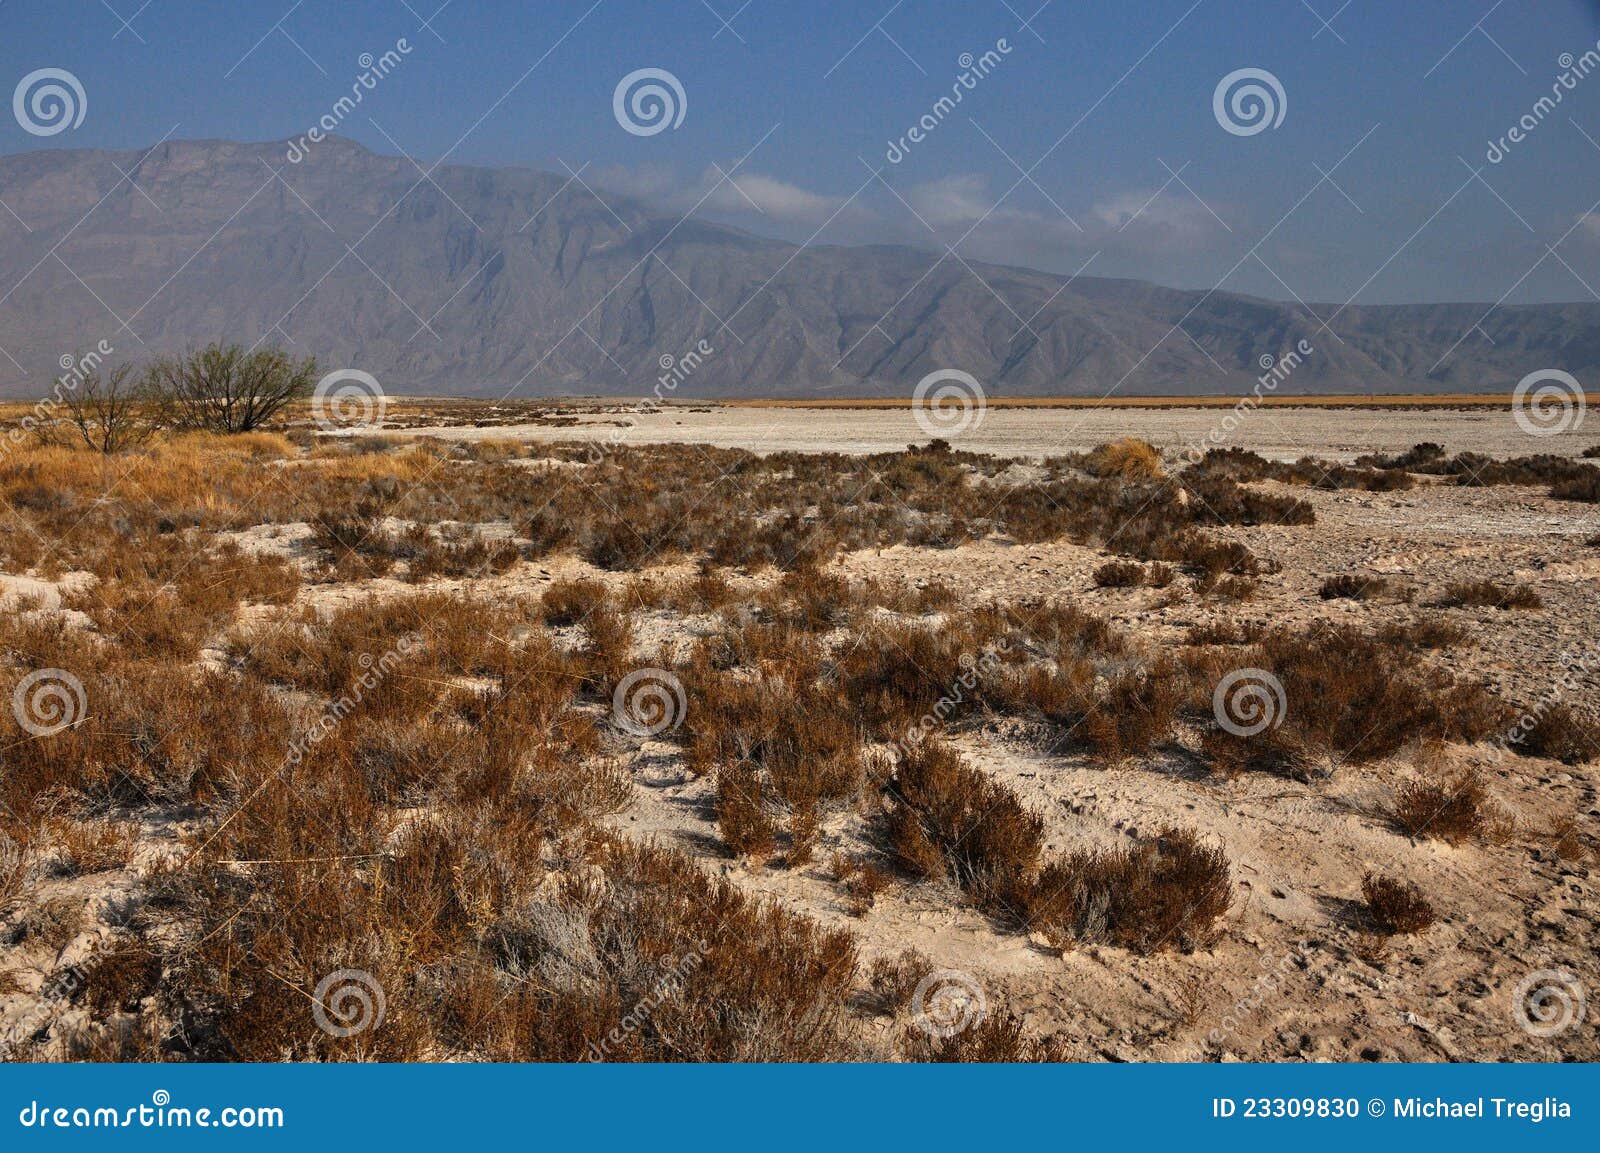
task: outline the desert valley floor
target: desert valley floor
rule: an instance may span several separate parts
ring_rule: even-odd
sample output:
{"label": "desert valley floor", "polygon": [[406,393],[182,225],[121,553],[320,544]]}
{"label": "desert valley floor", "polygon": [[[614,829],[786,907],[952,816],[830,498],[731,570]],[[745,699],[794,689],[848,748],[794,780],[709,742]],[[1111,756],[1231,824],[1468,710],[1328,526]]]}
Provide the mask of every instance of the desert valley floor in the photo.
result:
{"label": "desert valley floor", "polygon": [[[621,406],[464,419],[459,405],[403,403],[380,435],[322,437],[304,420],[238,438],[173,437],[109,459],[63,444],[16,447],[0,459],[0,667],[8,700],[35,671],[71,674],[42,717],[0,716],[0,1043],[24,1059],[521,1059],[1596,1060],[1599,984],[1600,489],[1582,430],[1531,438],[1504,411],[1260,409],[1198,464],[1186,458],[1223,410],[998,409],[941,448],[904,412],[676,405],[638,416]],[[328,974],[359,970],[383,990],[384,1022],[349,1035],[314,1022]],[[1222,687],[1235,672],[1264,677],[1265,727],[1225,722]]]}

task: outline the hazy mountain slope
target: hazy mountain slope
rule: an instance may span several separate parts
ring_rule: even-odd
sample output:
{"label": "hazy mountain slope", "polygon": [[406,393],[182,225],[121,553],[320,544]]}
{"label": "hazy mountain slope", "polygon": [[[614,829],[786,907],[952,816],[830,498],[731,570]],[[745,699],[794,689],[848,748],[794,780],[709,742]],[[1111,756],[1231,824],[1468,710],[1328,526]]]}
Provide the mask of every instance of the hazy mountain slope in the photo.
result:
{"label": "hazy mountain slope", "polygon": [[883,247],[806,249],[659,212],[617,195],[601,203],[563,175],[442,166],[428,183],[414,164],[334,139],[292,166],[280,145],[173,141],[142,154],[58,150],[0,157],[0,197],[32,231],[0,211],[0,345],[29,375],[0,354],[0,387],[11,394],[44,392],[62,356],[104,340],[133,356],[212,339],[272,339],[317,355],[324,366],[370,370],[392,391],[646,393],[665,356],[678,357],[705,339],[715,350],[677,395],[854,394],[904,392],[935,368],[966,369],[998,395],[1239,392],[1261,373],[1260,360],[1306,338],[1317,350],[1279,392],[1446,390],[1506,387],[1536,368],[1560,367],[1582,376],[1600,364],[1600,305],[1501,307],[1438,365],[1487,308],[1475,304],[1348,308],[1328,332],[1301,307],[1221,292],[1208,295],[1128,281],[1062,278],[1028,270],[975,265],[987,286],[957,261],[917,250]]}

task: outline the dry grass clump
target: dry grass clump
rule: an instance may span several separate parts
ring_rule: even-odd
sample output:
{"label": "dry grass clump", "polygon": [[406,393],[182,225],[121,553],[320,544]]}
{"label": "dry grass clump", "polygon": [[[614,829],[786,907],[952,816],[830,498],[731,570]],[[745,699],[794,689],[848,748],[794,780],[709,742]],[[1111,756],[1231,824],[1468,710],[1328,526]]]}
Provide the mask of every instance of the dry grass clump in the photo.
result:
{"label": "dry grass clump", "polygon": [[1406,934],[1421,932],[1433,924],[1436,918],[1434,908],[1415,884],[1379,874],[1369,872],[1363,879],[1362,890],[1366,916],[1375,931],[1383,935]]}
{"label": "dry grass clump", "polygon": [[1422,651],[1430,651],[1451,648],[1466,643],[1471,637],[1466,629],[1449,620],[1438,617],[1421,617],[1410,621],[1386,624],[1378,629],[1375,639],[1389,647]]}
{"label": "dry grass clump", "polygon": [[1319,595],[1323,600],[1340,599],[1368,600],[1376,598],[1387,591],[1389,584],[1386,578],[1378,576],[1362,576],[1354,574],[1340,574],[1326,578],[1319,590]]}
{"label": "dry grass clump", "polygon": [[1304,631],[1280,630],[1269,633],[1239,664],[1272,672],[1283,688],[1283,701],[1272,705],[1275,723],[1257,738],[1238,738],[1218,733],[1218,743],[1280,739],[1276,730],[1286,728],[1286,736],[1359,764],[1391,754],[1422,736],[1473,742],[1494,731],[1509,719],[1509,708],[1478,686],[1456,681],[1443,671],[1420,666],[1402,650],[1390,648],[1353,626],[1316,625]]}
{"label": "dry grass clump", "polygon": [[130,824],[121,822],[64,820],[50,822],[47,832],[55,850],[52,865],[55,872],[64,876],[79,876],[120,869],[128,865],[133,855],[137,830]]}
{"label": "dry grass clump", "polygon": [[1504,610],[1521,609],[1537,609],[1542,607],[1542,600],[1534,590],[1525,585],[1503,586],[1489,580],[1458,582],[1448,586],[1440,603],[1442,607],[1484,607]]}
{"label": "dry grass clump", "polygon": [[897,864],[915,877],[951,879],[984,908],[998,917],[1019,920],[1026,912],[1028,894],[1034,882],[1043,836],[1043,820],[1024,806],[1009,789],[971,767],[949,746],[930,740],[904,752],[889,788],[894,803],[887,815],[888,836]]}
{"label": "dry grass clump", "polygon": [[1484,838],[1494,826],[1489,809],[1489,796],[1481,777],[1469,768],[1443,779],[1426,776],[1410,780],[1398,789],[1389,810],[1389,816],[1398,829],[1412,837],[1429,837],[1455,843]]}
{"label": "dry grass clump", "polygon": [[606,585],[596,579],[557,580],[547,588],[541,601],[545,623],[559,628],[578,624],[595,612],[610,607],[610,598]]}
{"label": "dry grass clump", "polygon": [[1230,867],[1223,849],[1205,846],[1193,832],[1169,828],[1128,848],[1099,851],[1081,850],[1044,866],[1028,909],[1030,923],[1059,938],[1086,944],[1107,943],[1146,955],[1173,947],[1186,952],[1206,945],[1214,938],[1215,924],[1231,903]]}
{"label": "dry grass clump", "polygon": [[985,1016],[975,1024],[946,1037],[931,1035],[914,1026],[906,1030],[903,1037],[909,1059],[937,1063],[1060,1063],[1071,1059],[1065,1041],[1055,1036],[1040,1038],[1026,1034],[1022,1021],[1009,1012],[1001,1011]]}
{"label": "dry grass clump", "polygon": [[1124,438],[1095,447],[1083,460],[1083,469],[1094,477],[1144,481],[1161,479],[1164,475],[1159,450],[1147,442],[1134,438]]}
{"label": "dry grass clump", "polygon": [[931,741],[905,754],[889,788],[895,803],[887,815],[887,833],[898,864],[912,874],[923,878],[948,877],[995,919],[1040,930],[1060,941],[1111,944],[1141,953],[1200,947],[1210,939],[1214,924],[1231,902],[1228,861],[1221,849],[1204,846],[1192,832],[1170,829],[1126,849],[1078,852],[1046,862],[1041,857],[1043,822],[1006,787],[972,768],[946,746]]}
{"label": "dry grass clump", "polygon": [[1600,728],[1562,701],[1536,710],[1531,724],[1522,726],[1519,735],[1513,742],[1516,752],[1550,758],[1569,765],[1586,763],[1600,757]]}
{"label": "dry grass clump", "polygon": [[870,861],[864,862],[836,851],[830,864],[832,875],[845,893],[847,910],[852,916],[861,917],[871,910],[879,896],[893,885],[893,879],[891,875]]}
{"label": "dry grass clump", "polygon": [[1145,583],[1145,571],[1143,566],[1135,562],[1117,561],[1110,561],[1096,568],[1091,576],[1097,587],[1108,588],[1125,588],[1138,587]]}

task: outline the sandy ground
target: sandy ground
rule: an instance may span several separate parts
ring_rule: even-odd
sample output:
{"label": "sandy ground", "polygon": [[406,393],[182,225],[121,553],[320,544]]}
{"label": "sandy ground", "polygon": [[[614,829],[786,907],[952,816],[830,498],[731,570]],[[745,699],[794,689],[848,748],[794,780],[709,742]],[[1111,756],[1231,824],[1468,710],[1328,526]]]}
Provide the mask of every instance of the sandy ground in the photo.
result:
{"label": "sandy ground", "polygon": [[[1135,435],[1173,453],[1191,446],[1248,448],[1272,459],[1293,460],[1305,455],[1348,461],[1366,452],[1396,453],[1426,440],[1444,444],[1451,452],[1470,451],[1506,456],[1551,453],[1573,456],[1600,440],[1600,425],[1585,434],[1582,423],[1557,435],[1536,438],[1522,431],[1509,411],[1403,411],[1376,409],[1337,410],[1275,407],[1255,410],[1234,419],[1226,409],[989,409],[963,430],[950,425],[943,434],[958,448],[997,455],[1035,457],[1084,450],[1122,436]],[[473,440],[511,439],[544,442],[599,441],[612,444],[698,443],[765,453],[783,451],[871,453],[896,450],[931,438],[910,410],[825,410],[796,408],[670,407],[654,411],[583,414],[577,424],[561,427],[534,424],[491,427],[399,430],[394,435]]]}
{"label": "sandy ground", "polygon": [[[746,887],[859,934],[867,958],[916,947],[944,968],[962,971],[1040,1031],[1063,1033],[1083,1060],[1595,1060],[1600,1051],[1595,1009],[1556,1036],[1538,1037],[1519,1024],[1517,988],[1554,970],[1576,975],[1587,997],[1600,987],[1600,905],[1588,860],[1563,860],[1551,849],[1550,829],[1570,817],[1593,838],[1600,813],[1600,770],[1505,756],[1485,745],[1449,749],[1450,762],[1482,768],[1508,830],[1500,842],[1454,846],[1396,833],[1381,814],[1396,785],[1415,771],[1412,752],[1367,766],[1333,766],[1329,780],[1309,785],[1250,775],[1227,781],[1198,775],[1184,758],[1163,756],[1106,768],[1080,755],[1052,756],[1004,722],[960,733],[956,741],[974,764],[1004,780],[1044,815],[1052,849],[1111,844],[1174,822],[1223,842],[1234,864],[1235,897],[1217,945],[1201,953],[1141,958],[1115,949],[1069,949],[997,929],[953,892],[937,886],[897,886],[861,919],[848,916],[826,863],[836,849],[871,858],[877,853],[860,813],[834,813],[812,864],[795,870],[751,869],[718,853],[710,782],[686,775],[671,744],[651,743],[631,755],[638,797],[618,825],[693,852]],[[1460,579],[1529,580],[1546,601],[1533,613],[1434,609],[1470,630],[1471,641],[1441,661],[1523,703],[1542,697],[1576,656],[1592,661],[1577,698],[1593,702],[1600,683],[1599,555],[1583,542],[1600,524],[1536,490],[1427,488],[1399,494],[1309,493],[1319,516],[1314,526],[1235,530],[1254,549],[1287,565],[1245,606],[1185,599],[1169,605],[1164,590],[1096,590],[1089,574],[1106,556],[1071,543],[1019,546],[993,540],[953,550],[898,547],[853,554],[839,566],[850,575],[944,581],[975,600],[1062,593],[1121,622],[1148,644],[1175,643],[1192,624],[1231,619],[1277,624],[1320,617],[1374,625],[1408,619]],[[1440,912],[1434,927],[1376,948],[1359,919],[1361,879],[1373,869],[1416,881]],[[1417,590],[1416,601],[1323,602],[1315,594],[1324,576],[1345,572],[1384,572]]]}

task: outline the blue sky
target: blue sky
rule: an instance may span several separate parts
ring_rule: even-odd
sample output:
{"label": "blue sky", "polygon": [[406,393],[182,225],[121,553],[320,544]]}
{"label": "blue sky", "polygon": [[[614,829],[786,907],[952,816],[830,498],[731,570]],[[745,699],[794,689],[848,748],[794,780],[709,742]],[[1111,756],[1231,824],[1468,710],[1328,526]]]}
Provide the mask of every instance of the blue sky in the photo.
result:
{"label": "blue sky", "polygon": [[[0,115],[0,150],[95,147],[137,150],[165,137],[270,140],[303,134],[361,74],[360,58],[406,41],[412,50],[339,130],[375,151],[472,164],[579,170],[599,192],[628,191],[682,213],[737,164],[736,177],[699,206],[699,213],[794,242],[955,244],[962,257],[1311,301],[1594,300],[1600,276],[1600,71],[1578,81],[1497,164],[1485,154],[1557,84],[1564,52],[1580,57],[1600,40],[1600,5],[1572,0],[1159,0],[1117,4],[1030,0],[865,0],[859,3],[779,3],[774,0],[548,0],[538,3],[454,0],[237,0],[228,4],[132,0],[0,0],[0,97],[38,68],[63,68],[80,80],[88,102],[81,126],[40,138]],[[624,132],[612,110],[617,82],[637,68],[662,68],[679,79],[687,100],[682,125],[647,137]],[[1244,67],[1269,71],[1284,91],[1282,122],[1250,136],[1225,131],[1212,105],[1221,78]],[[885,151],[957,84],[963,53],[981,54],[1004,40],[1011,50],[895,165]]]}

